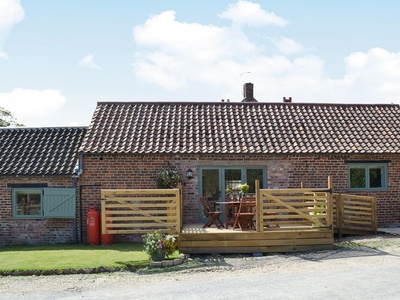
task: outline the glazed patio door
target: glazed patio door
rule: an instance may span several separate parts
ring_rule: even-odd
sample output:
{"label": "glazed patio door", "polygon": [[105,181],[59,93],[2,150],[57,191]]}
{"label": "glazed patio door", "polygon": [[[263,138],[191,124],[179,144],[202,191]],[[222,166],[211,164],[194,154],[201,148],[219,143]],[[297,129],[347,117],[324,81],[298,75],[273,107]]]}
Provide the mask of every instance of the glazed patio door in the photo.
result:
{"label": "glazed patio door", "polygon": [[[255,193],[255,180],[259,180],[261,189],[266,185],[266,167],[233,167],[200,167],[199,193],[199,197],[207,197],[211,203],[215,210],[224,212],[224,205],[220,205],[216,202],[221,202],[225,201],[227,197],[226,192],[229,188],[230,194],[229,198],[237,199],[239,196],[238,186],[243,183],[248,183],[249,187],[249,193]],[[203,223],[206,222],[201,203],[199,198],[198,204],[199,210],[199,222]],[[220,220],[224,221],[224,215],[223,213]]]}
{"label": "glazed patio door", "polygon": [[[206,168],[202,169],[201,176],[201,182],[200,197],[207,197],[216,211],[224,211],[224,206],[217,203],[226,200],[225,191],[228,187],[230,188],[234,188],[241,184],[242,178],[242,168],[234,168],[218,167],[216,168]],[[199,200],[200,221],[204,223],[205,219],[203,214],[202,207]],[[221,215],[221,220],[223,220],[225,216]]]}
{"label": "glazed patio door", "polygon": [[[199,197],[207,197],[210,202],[211,202],[213,207],[217,208],[216,202],[221,201],[221,193],[220,172],[220,168],[207,168],[203,169],[202,168],[201,177],[200,190]],[[199,198],[199,214],[200,222],[203,223],[206,221],[204,216],[203,211],[202,205]]]}

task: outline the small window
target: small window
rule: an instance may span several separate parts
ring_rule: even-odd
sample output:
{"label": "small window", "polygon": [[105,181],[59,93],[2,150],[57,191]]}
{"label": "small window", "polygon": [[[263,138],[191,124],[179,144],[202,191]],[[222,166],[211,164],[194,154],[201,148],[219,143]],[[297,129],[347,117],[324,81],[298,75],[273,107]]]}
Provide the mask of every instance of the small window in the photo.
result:
{"label": "small window", "polygon": [[30,217],[28,218],[37,217],[42,217],[42,189],[13,189],[13,211],[14,217]]}
{"label": "small window", "polygon": [[387,189],[388,185],[387,164],[375,163],[368,163],[364,164],[360,163],[349,164],[348,168],[349,180],[349,189]]}

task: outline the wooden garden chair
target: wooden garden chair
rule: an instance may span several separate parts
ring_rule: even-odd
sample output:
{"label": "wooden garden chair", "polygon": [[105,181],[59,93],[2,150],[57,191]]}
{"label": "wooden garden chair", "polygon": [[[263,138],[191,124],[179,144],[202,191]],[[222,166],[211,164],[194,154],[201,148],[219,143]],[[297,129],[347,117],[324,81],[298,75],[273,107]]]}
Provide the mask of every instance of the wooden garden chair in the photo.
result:
{"label": "wooden garden chair", "polygon": [[207,221],[202,228],[209,227],[214,224],[215,226],[216,224],[217,228],[221,228],[224,227],[224,226],[220,219],[221,212],[219,211],[214,211],[212,208],[210,203],[206,197],[202,197],[200,198],[203,208],[204,215],[209,219]]}
{"label": "wooden garden chair", "polygon": [[254,219],[256,211],[256,204],[255,197],[243,197],[240,204],[238,211],[236,214],[235,221],[233,228],[234,229],[239,227],[242,230],[255,230],[255,226]]}

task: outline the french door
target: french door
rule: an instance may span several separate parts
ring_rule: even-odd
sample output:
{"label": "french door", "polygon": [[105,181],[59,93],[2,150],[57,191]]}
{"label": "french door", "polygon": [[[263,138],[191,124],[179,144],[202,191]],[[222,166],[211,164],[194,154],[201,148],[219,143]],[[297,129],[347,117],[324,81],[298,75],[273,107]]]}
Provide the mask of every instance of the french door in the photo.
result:
{"label": "french door", "polygon": [[[224,205],[219,204],[218,202],[223,202],[229,196],[231,198],[239,198],[239,191],[238,186],[243,183],[247,183],[249,186],[249,194],[255,193],[255,180],[259,180],[261,189],[262,188],[266,187],[266,168],[253,166],[251,167],[246,167],[240,166],[236,167],[232,166],[228,167],[208,167],[204,166],[199,169],[200,180],[199,181],[199,197],[207,197],[215,209],[224,212],[225,208]],[[199,221],[204,222],[205,218],[200,200],[199,201]]]}

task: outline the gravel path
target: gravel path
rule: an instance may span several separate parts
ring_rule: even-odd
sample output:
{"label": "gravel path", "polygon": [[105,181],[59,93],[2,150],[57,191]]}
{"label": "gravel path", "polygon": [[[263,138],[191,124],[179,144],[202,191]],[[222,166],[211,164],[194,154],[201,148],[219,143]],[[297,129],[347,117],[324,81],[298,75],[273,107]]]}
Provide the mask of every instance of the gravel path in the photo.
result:
{"label": "gravel path", "polygon": [[[118,299],[135,296],[136,299],[149,298],[180,299],[188,299],[191,290],[194,297],[203,293],[202,299],[209,293],[208,298],[213,299],[225,299],[229,292],[229,288],[224,296],[212,297],[212,290],[207,287],[213,282],[214,286],[224,291],[244,278],[258,280],[258,278],[269,276],[269,283],[276,279],[289,280],[288,276],[299,274],[305,278],[309,276],[301,272],[320,270],[327,278],[337,273],[340,278],[346,275],[339,275],[345,270],[363,270],[359,276],[366,275],[369,269],[375,273],[390,271],[389,267],[400,268],[400,237],[386,234],[376,236],[362,237],[349,237],[336,241],[336,250],[328,251],[287,254],[272,254],[259,257],[253,257],[249,255],[232,255],[192,256],[187,262],[182,265],[169,268],[157,269],[148,268],[135,272],[121,272],[100,274],[49,276],[0,277],[0,299],[74,299],[91,298],[104,299],[111,297]],[[162,289],[175,287],[174,297],[168,297]],[[374,299],[361,294],[359,299]],[[282,293],[282,298],[291,298]],[[195,289],[201,289],[194,294]],[[281,298],[276,293],[275,298]],[[387,299],[391,299],[389,293]],[[324,297],[328,299],[336,299],[328,297]],[[400,278],[396,277],[397,283]]]}

